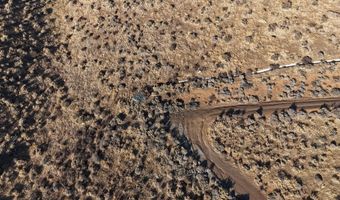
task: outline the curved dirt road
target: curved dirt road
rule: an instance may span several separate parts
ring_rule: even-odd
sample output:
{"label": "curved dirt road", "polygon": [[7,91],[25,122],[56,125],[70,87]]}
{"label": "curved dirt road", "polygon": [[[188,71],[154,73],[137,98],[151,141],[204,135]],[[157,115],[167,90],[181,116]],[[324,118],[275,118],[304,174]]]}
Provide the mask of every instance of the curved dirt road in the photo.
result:
{"label": "curved dirt road", "polygon": [[265,194],[258,189],[254,182],[254,181],[243,175],[241,171],[226,160],[225,156],[218,152],[214,151],[213,146],[209,141],[208,132],[208,128],[214,121],[219,114],[227,111],[238,110],[246,114],[250,114],[261,110],[264,113],[270,113],[274,111],[290,108],[290,107],[307,109],[319,108],[324,105],[332,106],[336,107],[340,106],[340,97],[334,97],[330,98],[314,98],[277,101],[263,102],[251,104],[221,105],[203,108],[197,110],[178,113],[176,113],[171,116],[171,120],[174,125],[182,128],[184,133],[193,145],[195,149],[201,151],[203,158],[207,160],[211,164],[211,168],[218,178],[223,179],[231,178],[235,183],[235,189],[238,194],[248,194],[250,200],[256,200],[267,199]]}

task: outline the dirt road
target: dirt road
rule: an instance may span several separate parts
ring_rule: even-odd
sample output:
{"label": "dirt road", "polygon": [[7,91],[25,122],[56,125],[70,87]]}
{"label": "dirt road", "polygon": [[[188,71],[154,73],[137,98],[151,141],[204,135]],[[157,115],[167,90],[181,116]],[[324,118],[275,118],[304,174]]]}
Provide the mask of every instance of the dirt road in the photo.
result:
{"label": "dirt road", "polygon": [[292,100],[278,101],[262,102],[254,104],[223,105],[203,108],[197,110],[178,113],[172,115],[172,123],[178,126],[190,140],[195,148],[202,153],[203,158],[209,162],[214,173],[221,179],[231,178],[235,183],[235,189],[237,193],[249,195],[249,199],[253,200],[266,199],[266,195],[258,189],[253,180],[251,180],[247,177],[244,176],[238,168],[234,167],[232,163],[228,162],[224,156],[214,150],[209,140],[208,131],[208,127],[213,123],[217,116],[224,112],[250,114],[256,112],[260,112],[268,114],[274,111],[290,108],[295,109],[304,109],[306,110],[315,108],[319,108],[324,105],[336,107],[340,105],[340,97],[334,97],[332,98],[296,99]]}

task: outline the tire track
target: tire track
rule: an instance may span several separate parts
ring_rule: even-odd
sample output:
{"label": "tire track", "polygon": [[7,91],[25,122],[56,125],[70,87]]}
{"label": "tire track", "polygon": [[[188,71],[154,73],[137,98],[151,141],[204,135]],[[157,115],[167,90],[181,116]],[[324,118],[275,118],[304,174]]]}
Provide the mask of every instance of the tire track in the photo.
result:
{"label": "tire track", "polygon": [[264,102],[247,104],[221,105],[203,108],[196,110],[171,114],[171,123],[175,126],[190,140],[194,148],[201,154],[202,158],[208,161],[212,170],[219,179],[225,179],[230,178],[235,184],[234,186],[237,193],[245,195],[248,195],[250,200],[256,200],[267,199],[265,194],[258,189],[253,180],[243,175],[241,171],[230,163],[221,153],[214,151],[213,146],[208,136],[208,129],[214,121],[218,115],[225,113],[233,114],[234,113],[249,114],[257,112],[268,114],[276,111],[290,108],[297,109],[306,109],[304,110],[319,108],[323,106],[338,107],[340,106],[340,97],[332,97],[328,98],[307,98],[288,100]]}

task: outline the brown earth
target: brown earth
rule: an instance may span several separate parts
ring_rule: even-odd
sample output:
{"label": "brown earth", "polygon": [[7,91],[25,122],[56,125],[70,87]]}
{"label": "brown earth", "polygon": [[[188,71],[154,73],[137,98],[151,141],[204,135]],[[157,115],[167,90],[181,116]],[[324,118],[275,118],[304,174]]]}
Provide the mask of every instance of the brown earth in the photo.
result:
{"label": "brown earth", "polygon": [[340,126],[339,119],[339,108],[329,110],[324,108],[320,110],[312,112],[305,112],[290,110],[278,112],[270,118],[258,118],[251,116],[243,120],[238,117],[217,119],[209,131],[213,143],[214,149],[220,152],[228,158],[230,162],[234,164],[251,179],[255,181],[257,186],[268,195],[268,199],[302,199],[306,198],[323,199],[336,199],[339,192],[339,184],[337,180],[338,175],[339,157],[339,150],[336,146],[339,142],[336,133]]}
{"label": "brown earth", "polygon": [[[338,98],[340,94],[340,77],[339,62],[324,62],[313,65],[311,61],[340,58],[340,46],[340,4],[336,1],[262,1],[252,2],[244,0],[212,1],[172,1],[54,0],[5,0],[0,2],[0,199],[241,199],[247,197],[240,195],[231,181],[219,177],[195,149],[187,137],[171,127],[170,117],[172,113],[191,111],[200,107],[263,102],[317,98]],[[288,180],[277,179],[269,170],[243,172],[249,180],[261,173],[275,180],[274,196],[280,194],[282,199],[289,199],[293,189],[285,185]],[[229,145],[223,122],[217,122],[209,129],[209,139],[220,136],[228,147],[237,149],[238,145]],[[305,64],[286,69],[280,69],[262,74],[250,73],[273,64],[286,64],[298,62]],[[338,192],[329,198],[339,198],[339,190],[332,189],[338,179],[336,174],[329,177],[318,172],[322,178],[321,184],[332,182],[328,190]],[[317,199],[329,194],[327,189],[317,195],[307,188],[298,198]],[[256,180],[252,187],[262,186],[265,193],[274,193],[266,185]],[[324,122],[330,124],[334,118],[321,117]],[[238,163],[232,163],[236,170],[242,170]],[[337,148],[339,135],[335,134],[336,144],[331,143]],[[334,131],[331,126],[326,126],[324,131]],[[260,120],[258,135],[264,123]],[[237,135],[230,140],[239,141]],[[226,159],[237,158],[226,155]]]}
{"label": "brown earth", "polygon": [[[233,113],[240,113],[237,115],[249,115],[255,113],[265,114],[270,114],[274,111],[278,111],[294,107],[293,109],[303,109],[308,110],[314,108],[318,108],[322,105],[327,105],[337,107],[340,105],[340,97],[335,98],[327,98],[298,100],[278,101],[265,102],[254,104],[216,106],[172,115],[172,121],[176,126],[180,127],[181,131],[187,136],[198,151],[202,152],[202,157],[212,163],[211,167],[216,175],[221,179],[231,178],[236,184],[235,186],[236,192],[243,193],[248,193],[250,199],[267,199],[263,193],[256,187],[252,180],[245,176],[241,171],[236,168],[232,162],[225,158],[228,154],[224,155],[214,150],[208,131],[210,126],[219,128],[217,124],[212,124],[218,116],[222,115],[225,113],[233,118]],[[220,132],[225,130],[218,130],[219,136],[224,139],[224,134]],[[335,198],[334,194],[331,196],[325,196],[322,198]],[[334,151],[330,156],[336,156],[338,152]],[[235,123],[232,125],[237,128],[240,125]],[[238,154],[242,157],[242,152],[235,152]],[[231,146],[233,149],[233,145],[229,144],[226,148]],[[249,154],[253,153],[251,149]],[[234,140],[239,141],[239,138]],[[335,188],[335,193],[338,192]],[[237,134],[235,137],[238,138]],[[260,146],[259,148],[264,148]]]}

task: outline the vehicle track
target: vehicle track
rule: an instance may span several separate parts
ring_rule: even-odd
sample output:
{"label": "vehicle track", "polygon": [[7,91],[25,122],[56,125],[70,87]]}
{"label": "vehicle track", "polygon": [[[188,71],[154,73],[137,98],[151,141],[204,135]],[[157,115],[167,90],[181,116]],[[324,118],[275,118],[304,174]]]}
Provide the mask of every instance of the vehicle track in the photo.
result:
{"label": "vehicle track", "polygon": [[214,151],[213,146],[208,136],[209,132],[208,131],[209,126],[213,123],[217,116],[225,112],[229,112],[232,113],[236,111],[243,114],[250,114],[256,112],[262,112],[268,114],[272,112],[289,108],[309,110],[307,109],[319,108],[325,105],[332,107],[340,107],[340,97],[332,97],[328,98],[307,98],[277,101],[264,102],[245,104],[223,105],[219,105],[203,108],[197,110],[180,112],[181,113],[175,113],[171,115],[171,123],[179,128],[191,142],[194,148],[201,154],[202,158],[207,160],[210,165],[212,170],[219,179],[225,179],[230,178],[235,184],[235,191],[240,194],[244,194],[249,195],[249,200],[256,200],[267,199],[265,194],[258,189],[254,183],[254,181],[243,175],[241,171],[226,160],[225,156],[218,152]]}
{"label": "vehicle track", "polygon": [[[304,61],[294,63],[286,64],[274,64],[270,66],[264,67],[255,71],[244,73],[248,76],[261,75],[259,74],[269,73],[275,71],[284,69],[288,68],[299,67],[314,66],[322,64],[330,65],[335,64],[340,62],[340,58],[333,58],[335,59],[323,60],[312,61],[312,60],[307,61],[303,60]],[[183,83],[190,82],[194,81],[198,79],[205,80],[212,80],[220,78],[218,77],[193,77],[195,78],[180,80],[178,80],[177,83]],[[241,75],[242,73],[240,74],[236,74],[235,76],[237,77]]]}

